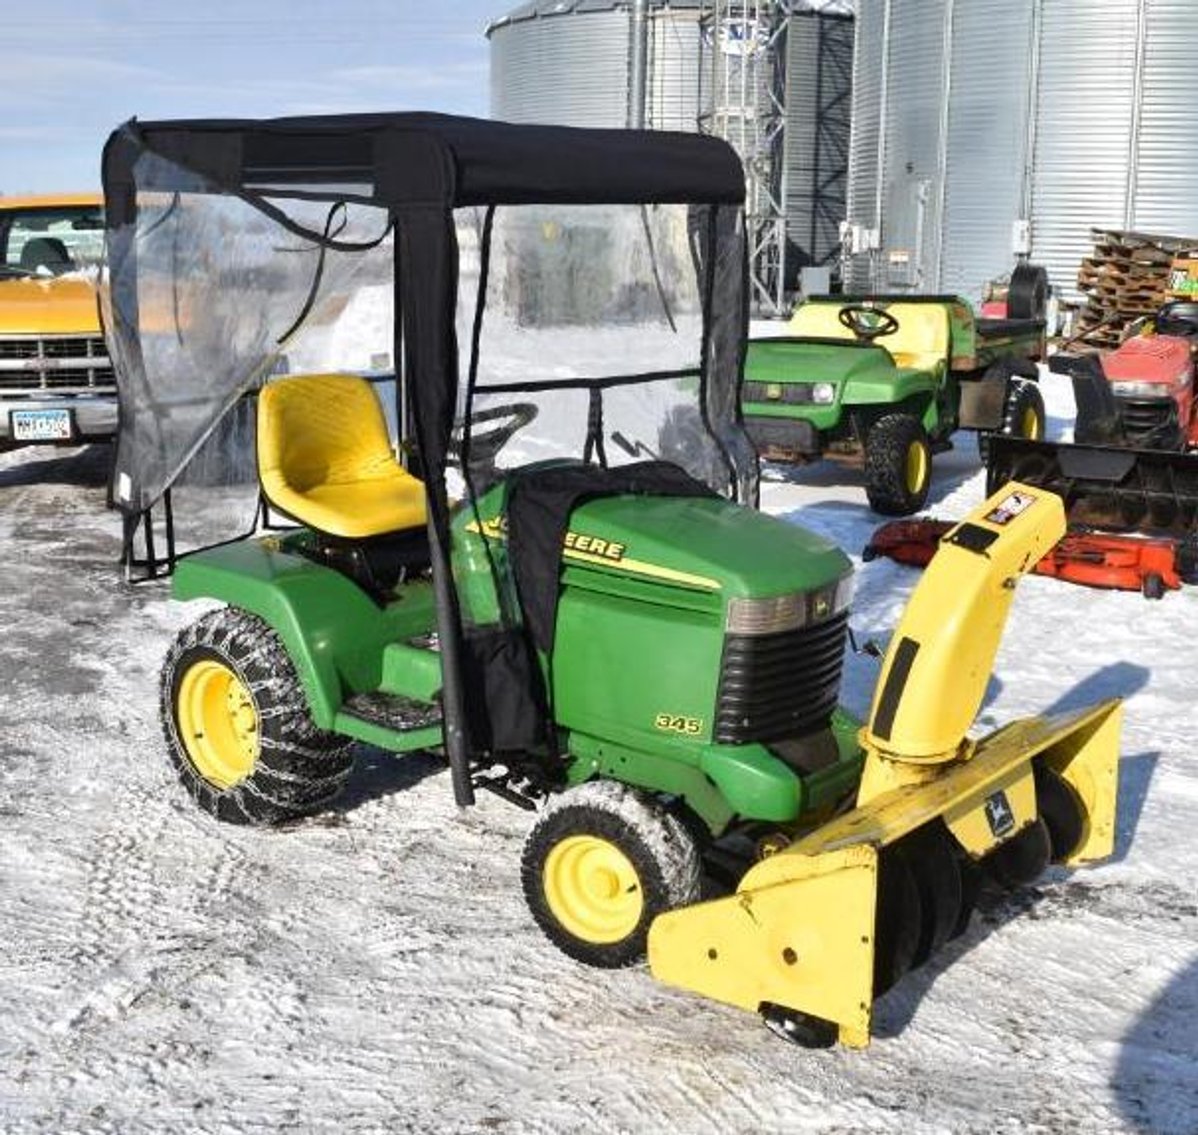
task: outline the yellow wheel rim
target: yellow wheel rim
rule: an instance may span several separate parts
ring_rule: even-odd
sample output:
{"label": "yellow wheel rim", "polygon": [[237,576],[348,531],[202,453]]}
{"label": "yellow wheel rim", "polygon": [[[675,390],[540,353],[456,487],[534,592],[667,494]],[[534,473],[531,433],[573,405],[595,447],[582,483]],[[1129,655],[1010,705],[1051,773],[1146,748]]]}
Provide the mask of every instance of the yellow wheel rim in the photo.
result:
{"label": "yellow wheel rim", "polygon": [[1029,406],[1024,411],[1021,423],[1021,435],[1024,439],[1033,440],[1040,440],[1043,431],[1041,419],[1035,407]]}
{"label": "yellow wheel rim", "polygon": [[543,868],[543,889],[548,906],[557,921],[575,938],[594,944],[609,944],[621,941],[633,933],[640,923],[644,907],[644,898],[640,880],[631,861],[617,846],[602,838],[588,835],[577,835],[563,839],[552,848]]}
{"label": "yellow wheel rim", "polygon": [[928,473],[929,457],[926,447],[920,441],[914,441],[908,447],[905,465],[906,485],[908,492],[915,493],[920,491],[924,485]]}
{"label": "yellow wheel rim", "polygon": [[181,678],[176,698],[176,712],[179,734],[191,763],[202,777],[217,788],[227,789],[246,779],[253,771],[259,752],[259,719],[256,705],[247,686],[231,668],[214,659],[202,659],[191,664]]}

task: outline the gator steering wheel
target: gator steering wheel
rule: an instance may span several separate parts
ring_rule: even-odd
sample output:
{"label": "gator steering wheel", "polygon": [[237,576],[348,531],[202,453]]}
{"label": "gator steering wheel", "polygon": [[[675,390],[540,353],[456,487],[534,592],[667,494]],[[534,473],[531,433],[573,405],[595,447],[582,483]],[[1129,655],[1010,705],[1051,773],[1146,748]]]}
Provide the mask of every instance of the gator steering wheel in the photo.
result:
{"label": "gator steering wheel", "polygon": [[862,304],[850,304],[839,309],[837,317],[840,324],[852,332],[856,340],[869,343],[878,338],[894,334],[899,328],[899,321],[886,310]]}

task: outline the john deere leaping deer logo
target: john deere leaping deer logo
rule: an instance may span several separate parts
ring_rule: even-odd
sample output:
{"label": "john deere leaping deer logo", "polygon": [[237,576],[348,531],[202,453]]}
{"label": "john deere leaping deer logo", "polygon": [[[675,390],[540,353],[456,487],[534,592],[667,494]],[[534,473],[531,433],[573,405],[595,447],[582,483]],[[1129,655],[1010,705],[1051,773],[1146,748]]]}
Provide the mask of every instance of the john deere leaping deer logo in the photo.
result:
{"label": "john deere leaping deer logo", "polygon": [[985,816],[991,832],[993,836],[998,837],[1005,835],[1014,827],[1015,821],[1014,813],[1004,791],[1000,790],[985,799]]}

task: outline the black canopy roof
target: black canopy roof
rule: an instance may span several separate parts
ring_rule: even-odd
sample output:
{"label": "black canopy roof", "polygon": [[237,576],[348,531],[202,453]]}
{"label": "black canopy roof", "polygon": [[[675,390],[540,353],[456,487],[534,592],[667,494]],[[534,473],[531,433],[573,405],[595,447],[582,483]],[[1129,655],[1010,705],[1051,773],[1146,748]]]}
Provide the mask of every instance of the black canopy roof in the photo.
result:
{"label": "black canopy roof", "polygon": [[132,185],[131,165],[140,149],[147,149],[201,174],[228,191],[290,189],[333,199],[358,199],[387,207],[546,204],[632,204],[651,203],[738,204],[744,199],[744,177],[739,161],[726,142],[696,134],[584,129],[557,126],[523,125],[422,112],[298,117],[258,120],[130,121],[111,138],[105,157],[105,181],[111,198],[117,186]]}

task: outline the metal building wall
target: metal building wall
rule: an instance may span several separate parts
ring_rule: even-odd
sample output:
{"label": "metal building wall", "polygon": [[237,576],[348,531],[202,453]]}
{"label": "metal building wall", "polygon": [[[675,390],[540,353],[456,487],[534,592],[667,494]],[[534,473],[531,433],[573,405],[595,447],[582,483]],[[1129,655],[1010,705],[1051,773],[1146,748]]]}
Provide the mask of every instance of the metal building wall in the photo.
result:
{"label": "metal building wall", "polygon": [[1032,5],[999,0],[955,0],[951,14],[952,59],[947,110],[946,168],[939,262],[931,273],[940,291],[975,295],[984,279],[1000,274],[1012,261],[1012,222],[1024,213],[1025,174],[1023,156],[1028,135],[1029,83],[1033,75],[1031,53]]}
{"label": "metal building wall", "polygon": [[[853,256],[848,275],[853,288],[898,284],[893,254],[920,244],[921,291],[953,290],[976,297],[987,280],[1009,271],[1014,261],[1012,226],[1018,219],[1030,222],[1031,258],[1045,265],[1056,288],[1074,299],[1077,267],[1091,247],[1091,227],[1126,228],[1198,237],[1198,196],[1192,189],[1193,155],[1198,149],[1198,70],[1191,57],[1198,38],[1198,0],[860,0],[858,12],[848,218],[862,230],[879,229],[879,251]],[[912,200],[928,170],[922,235]],[[939,122],[929,102],[941,97]],[[940,161],[929,163],[930,151],[939,147]]]}
{"label": "metal building wall", "polygon": [[878,269],[882,277],[877,284],[883,288],[927,290],[932,281],[938,248],[940,205],[943,186],[940,139],[946,94],[947,66],[944,41],[946,0],[922,0],[917,4],[904,5],[899,20],[892,15],[889,39],[887,141],[884,154],[882,211],[885,248]]}
{"label": "metal building wall", "polygon": [[788,238],[788,275],[808,264],[831,264],[839,255],[839,223],[845,216],[854,30],[852,19],[809,12],[792,16],[787,31],[787,95],[784,167],[784,191]]}
{"label": "metal building wall", "polygon": [[1146,12],[1143,58],[1142,104],[1140,109],[1138,159],[1134,182],[1132,226],[1138,229],[1198,238],[1198,188],[1194,171],[1198,154],[1198,59],[1194,58],[1198,41],[1198,4],[1193,0],[1152,0]]}
{"label": "metal building wall", "polygon": [[1050,281],[1067,294],[1073,295],[1079,261],[1090,250],[1090,226],[1121,228],[1127,224],[1127,196],[1136,67],[1137,0],[1041,0],[1038,78],[1035,107],[1031,208],[1033,259],[1048,269]]}

